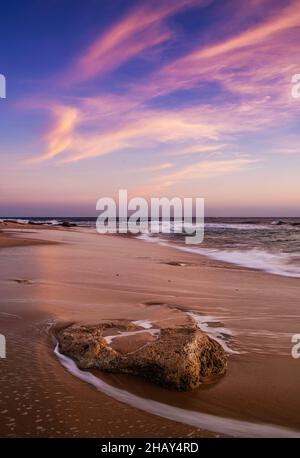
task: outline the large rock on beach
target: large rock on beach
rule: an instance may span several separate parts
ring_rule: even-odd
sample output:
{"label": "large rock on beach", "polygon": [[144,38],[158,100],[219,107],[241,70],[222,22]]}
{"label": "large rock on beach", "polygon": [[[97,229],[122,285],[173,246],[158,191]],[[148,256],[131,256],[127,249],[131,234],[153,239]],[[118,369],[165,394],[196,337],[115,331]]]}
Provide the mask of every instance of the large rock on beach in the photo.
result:
{"label": "large rock on beach", "polygon": [[[72,358],[80,369],[98,369],[105,372],[116,373],[124,373],[137,375],[162,386],[179,390],[192,390],[204,383],[210,383],[226,372],[226,355],[220,344],[209,337],[197,328],[196,324],[192,323],[190,327],[167,328],[159,330],[154,338],[152,334],[150,339],[145,339],[146,344],[139,341],[138,349],[128,352],[120,351],[120,343],[136,336],[147,335],[148,331],[130,322],[108,322],[95,325],[81,325],[73,324],[59,330],[55,333],[59,343],[60,352]],[[114,347],[114,342],[118,341],[118,346]]]}

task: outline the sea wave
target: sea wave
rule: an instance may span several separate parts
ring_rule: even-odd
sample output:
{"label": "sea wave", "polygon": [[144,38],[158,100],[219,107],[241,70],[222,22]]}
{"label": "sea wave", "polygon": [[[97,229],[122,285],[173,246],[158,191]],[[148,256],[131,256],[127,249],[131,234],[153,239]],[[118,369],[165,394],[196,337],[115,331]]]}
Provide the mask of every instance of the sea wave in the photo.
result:
{"label": "sea wave", "polygon": [[14,218],[2,218],[1,220],[0,218],[0,222],[8,222],[22,224],[26,225],[27,224],[37,224],[54,225],[58,225],[62,223],[62,221],[54,219],[35,219],[37,218],[32,219]]}
{"label": "sea wave", "polygon": [[290,277],[300,278],[300,266],[292,264],[293,258],[293,254],[281,253],[273,253],[257,249],[243,250],[221,250],[205,248],[190,248],[177,245],[171,245],[176,248],[185,251],[206,256],[216,260],[226,262],[244,267],[260,270],[273,274]]}
{"label": "sea wave", "polygon": [[206,228],[204,229],[225,229],[246,231],[253,230],[274,230],[274,227],[271,227],[271,225],[263,224],[232,223],[205,223],[204,227]]}
{"label": "sea wave", "polygon": [[242,250],[232,249],[218,249],[186,246],[178,243],[174,243],[170,242],[165,238],[154,236],[150,234],[141,234],[136,238],[148,242],[157,243],[164,246],[168,246],[178,250],[205,256],[215,260],[237,265],[248,268],[260,270],[276,275],[298,278],[300,278],[300,268],[299,264],[293,264],[293,260],[299,255],[291,253],[280,253],[282,252],[272,253],[267,251],[256,249],[246,249]]}

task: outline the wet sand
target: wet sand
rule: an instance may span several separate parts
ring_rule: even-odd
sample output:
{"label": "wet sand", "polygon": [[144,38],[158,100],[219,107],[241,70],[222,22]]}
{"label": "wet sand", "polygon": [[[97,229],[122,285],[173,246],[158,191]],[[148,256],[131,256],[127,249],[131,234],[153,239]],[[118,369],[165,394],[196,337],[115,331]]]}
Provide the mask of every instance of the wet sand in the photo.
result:
{"label": "wet sand", "polygon": [[182,409],[248,422],[274,425],[300,432],[300,400],[299,396],[300,362],[291,358],[291,336],[300,332],[300,279],[276,276],[215,261],[193,254],[180,252],[171,248],[124,237],[112,236],[101,236],[90,230],[22,228],[9,227],[15,231],[9,235],[0,234],[0,245],[6,244],[6,248],[0,251],[0,277],[1,287],[0,310],[0,333],[7,337],[7,359],[1,359],[0,404],[0,435],[4,437],[27,436],[92,436],[97,437],[136,436],[208,436],[223,435],[223,431],[208,432],[209,428],[198,428],[176,421],[172,421],[125,404],[97,390],[91,385],[71,375],[60,363],[53,351],[55,347],[48,330],[56,323],[67,322],[96,323],[106,319],[150,320],[160,327],[184,323],[188,312],[193,312],[214,336],[220,334],[232,352],[229,356],[228,371],[218,382],[188,393],[180,393],[163,389],[138,378],[123,375],[95,374],[113,387],[121,388],[135,395]]}
{"label": "wet sand", "polygon": [[3,221],[5,222],[0,222],[0,248],[5,248],[19,246],[37,245],[44,244],[51,244],[56,243],[55,241],[39,239],[31,238],[33,237],[28,238],[28,234],[35,234],[37,230],[63,230],[62,228],[53,226],[43,225],[30,224],[26,224],[15,222]]}

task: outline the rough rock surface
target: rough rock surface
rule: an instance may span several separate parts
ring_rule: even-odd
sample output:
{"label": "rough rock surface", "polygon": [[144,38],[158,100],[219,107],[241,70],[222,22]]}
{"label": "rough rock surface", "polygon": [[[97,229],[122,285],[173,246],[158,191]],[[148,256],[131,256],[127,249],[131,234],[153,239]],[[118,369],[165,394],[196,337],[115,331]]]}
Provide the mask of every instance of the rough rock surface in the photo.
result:
{"label": "rough rock surface", "polygon": [[[220,344],[208,337],[193,324],[189,327],[162,329],[157,339],[140,347],[136,351],[124,354],[116,350],[105,340],[104,336],[110,334],[110,330],[125,332],[130,332],[142,329],[130,322],[111,322],[87,326],[74,324],[57,331],[56,334],[61,352],[73,359],[81,369],[95,368],[105,372],[120,373],[127,373],[142,376],[148,380],[163,386],[180,390],[189,390],[197,388],[200,384],[211,381],[226,372],[226,355]],[[119,341],[123,338],[118,336]]]}

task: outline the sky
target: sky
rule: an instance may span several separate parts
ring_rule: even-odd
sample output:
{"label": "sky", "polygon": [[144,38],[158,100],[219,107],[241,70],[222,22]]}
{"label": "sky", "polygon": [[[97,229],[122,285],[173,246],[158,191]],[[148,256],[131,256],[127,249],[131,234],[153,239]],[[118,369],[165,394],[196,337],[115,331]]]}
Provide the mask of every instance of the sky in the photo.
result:
{"label": "sky", "polygon": [[6,77],[6,99],[0,99],[0,216],[96,216],[96,201],[102,197],[117,197],[118,189],[127,189],[130,197],[201,197],[205,199],[206,216],[300,216],[300,98],[292,98],[292,76],[300,73],[300,0],[145,0],[141,1],[113,0],[30,0],[24,1],[1,2],[0,57],[0,73]]}

